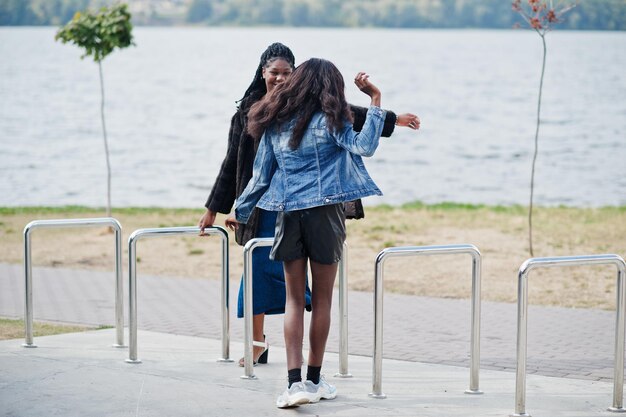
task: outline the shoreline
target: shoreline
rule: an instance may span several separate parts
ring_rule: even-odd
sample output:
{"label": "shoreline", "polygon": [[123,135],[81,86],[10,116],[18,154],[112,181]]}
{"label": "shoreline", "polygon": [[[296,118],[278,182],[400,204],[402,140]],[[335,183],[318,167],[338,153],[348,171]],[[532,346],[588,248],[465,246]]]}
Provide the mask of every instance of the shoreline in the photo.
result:
{"label": "shoreline", "polygon": [[[415,202],[399,206],[365,206],[365,219],[347,221],[349,286],[350,290],[373,291],[373,260],[382,249],[392,246],[420,246],[450,244],[475,244],[482,253],[482,300],[512,302],[517,300],[517,269],[530,255],[528,251],[527,208],[520,206],[495,206],[452,203],[426,204]],[[626,206],[611,206],[598,208],[546,207],[534,207],[534,237],[535,257],[585,255],[613,253],[626,258]],[[605,266],[583,267],[553,268],[534,271],[529,284],[529,300],[532,304],[587,308],[615,309],[615,267]],[[465,255],[451,255],[445,257],[420,257],[398,258],[386,264],[385,291],[389,292],[445,298],[468,298],[471,290],[471,268]],[[92,229],[40,229],[32,236],[33,265],[105,271],[113,269],[112,243],[106,228]],[[195,235],[162,239],[146,239],[138,247],[138,266],[144,274],[219,279],[219,242],[215,239],[198,239]],[[23,227],[32,220],[58,218],[104,217],[105,209],[80,206],[64,206],[54,207],[29,206],[25,207],[0,207],[0,263],[22,263],[23,251]],[[129,207],[112,209],[112,214],[123,226],[123,266],[127,269],[127,244],[130,233],[140,228],[195,226],[205,209]],[[241,247],[235,243],[233,233],[229,231],[230,243],[230,280],[237,281],[242,269]],[[225,216],[219,214],[215,225],[223,225]]]}
{"label": "shoreline", "polygon": [[[388,204],[364,205],[365,209],[381,210],[392,209],[400,209],[461,210],[473,210],[486,209],[498,212],[504,212],[508,211],[521,212],[529,210],[527,205],[515,204],[508,205],[502,204],[465,203],[463,202],[445,201],[437,203],[427,203],[418,200],[400,204]],[[0,206],[0,215],[11,215],[23,213],[40,213],[44,214],[57,212],[64,213],[70,212],[81,213],[97,212],[106,210],[105,206],[63,205],[19,205],[17,206]],[[169,211],[175,212],[198,211],[203,212],[205,207],[172,207],[150,206],[121,206],[112,208],[110,210],[128,214],[138,212]],[[539,205],[533,204],[534,209],[562,209],[585,210],[611,210],[626,211],[626,205],[574,206],[561,204],[557,205]]]}

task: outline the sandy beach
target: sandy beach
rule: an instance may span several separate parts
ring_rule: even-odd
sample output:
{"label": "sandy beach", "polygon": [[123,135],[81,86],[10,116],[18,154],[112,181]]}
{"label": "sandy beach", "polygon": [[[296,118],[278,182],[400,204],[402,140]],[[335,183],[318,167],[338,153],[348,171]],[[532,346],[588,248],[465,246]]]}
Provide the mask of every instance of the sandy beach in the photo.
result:
{"label": "sandy beach", "polygon": [[[366,208],[366,219],[347,221],[349,254],[349,288],[355,290],[372,291],[374,279],[374,260],[379,251],[389,246],[414,246],[467,243],[476,245],[482,253],[482,296],[483,300],[516,302],[517,269],[529,257],[528,246],[527,211],[524,207],[477,206],[445,203],[437,205],[415,203],[398,207],[382,206]],[[534,214],[534,245],[536,257],[613,253],[626,257],[626,207],[612,207],[592,209],[539,207]],[[529,287],[529,302],[533,304],[589,308],[614,309],[616,274],[613,266],[587,267],[555,268],[533,271]],[[386,262],[385,291],[448,298],[469,298],[471,286],[471,263],[468,255],[437,256],[398,258]],[[139,273],[201,279],[219,279],[220,244],[218,238],[180,237],[142,240],[137,247]],[[113,236],[106,228],[91,229],[38,230],[32,235],[33,266],[58,266],[90,270],[113,270]],[[34,219],[104,217],[104,210],[69,207],[65,208],[0,208],[0,263],[21,263],[23,256],[23,227]],[[190,209],[113,209],[113,215],[123,225],[123,255],[126,274],[128,235],[140,228],[196,225],[203,211]],[[231,279],[237,282],[241,274],[243,261],[241,248],[235,242],[231,231],[230,255]],[[216,224],[223,225],[224,216],[220,214]]]}

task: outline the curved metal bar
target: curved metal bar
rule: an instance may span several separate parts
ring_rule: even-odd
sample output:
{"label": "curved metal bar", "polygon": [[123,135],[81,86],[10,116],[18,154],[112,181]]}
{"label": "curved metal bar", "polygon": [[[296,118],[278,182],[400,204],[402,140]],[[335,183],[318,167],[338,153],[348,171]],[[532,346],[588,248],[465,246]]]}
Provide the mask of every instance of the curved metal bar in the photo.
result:
{"label": "curved metal bar", "polygon": [[[142,362],[138,359],[137,348],[137,294],[136,263],[137,259],[136,252],[136,245],[139,240],[146,238],[180,235],[199,235],[200,231],[198,227],[191,226],[189,227],[172,227],[139,229],[134,231],[129,238],[129,343],[129,358],[125,362],[134,364]],[[221,295],[222,317],[222,358],[217,360],[227,362],[233,362],[229,357],[229,314],[228,310],[229,278],[229,266],[228,245],[229,241],[228,232],[223,227],[217,226],[204,228],[205,235],[218,235],[221,237],[222,249],[222,291]]]}
{"label": "curved metal bar", "polygon": [[272,246],[275,238],[255,238],[248,241],[244,247],[243,251],[244,261],[243,283],[244,311],[244,375],[241,376],[242,379],[257,379],[254,374],[253,361],[253,291],[252,286],[253,278],[252,255],[254,248]]}
{"label": "curved metal bar", "polygon": [[[253,251],[259,247],[273,246],[274,238],[253,238],[247,242],[243,249],[244,265],[243,282],[244,294],[244,375],[241,376],[242,379],[255,379],[253,364],[253,313],[253,293],[252,286],[253,278],[252,255]],[[347,302],[348,298],[347,281],[347,245],[344,241],[342,258],[339,263],[338,267],[339,271],[339,288],[340,298],[339,302],[340,318],[340,372],[334,376],[343,377],[351,377],[348,371],[348,343]]]}
{"label": "curved metal bar", "polygon": [[480,304],[481,282],[481,254],[476,246],[469,244],[457,244],[453,245],[415,246],[385,248],[377,255],[375,263],[374,302],[374,340],[373,363],[373,390],[368,396],[379,399],[387,398],[382,389],[383,313],[383,296],[384,264],[387,258],[423,255],[469,254],[472,258],[472,284],[471,307],[470,378],[470,387],[464,393],[473,394],[483,394],[479,387],[480,353]]}
{"label": "curved metal bar", "polygon": [[115,303],[116,341],[113,347],[124,347],[124,323],[123,300],[122,261],[122,244],[121,240],[122,230],[121,224],[115,218],[107,217],[105,218],[61,219],[35,220],[27,224],[24,229],[24,260],[25,282],[25,342],[24,347],[36,347],[33,342],[33,326],[32,273],[31,236],[32,232],[37,229],[62,228],[91,227],[107,226],[114,229],[115,237],[115,272],[116,276]]}
{"label": "curved metal bar", "polygon": [[348,269],[348,245],[344,241],[342,257],[338,265],[339,285],[339,333],[339,372],[334,375],[335,377],[346,378],[351,378],[353,375],[349,373],[348,368],[348,285],[347,281]]}
{"label": "curved metal bar", "polygon": [[518,274],[518,308],[516,389],[515,398],[516,403],[515,412],[511,417],[525,417],[530,416],[525,410],[526,385],[527,333],[528,287],[528,276],[531,270],[538,268],[564,266],[576,266],[609,264],[614,265],[618,268],[617,282],[615,338],[615,356],[613,405],[607,409],[614,412],[626,412],[623,405],[624,357],[625,335],[624,330],[626,306],[626,289],[624,282],[626,275],[626,264],[620,256],[613,254],[604,254],[600,255],[593,255],[533,258],[527,260],[520,266]]}

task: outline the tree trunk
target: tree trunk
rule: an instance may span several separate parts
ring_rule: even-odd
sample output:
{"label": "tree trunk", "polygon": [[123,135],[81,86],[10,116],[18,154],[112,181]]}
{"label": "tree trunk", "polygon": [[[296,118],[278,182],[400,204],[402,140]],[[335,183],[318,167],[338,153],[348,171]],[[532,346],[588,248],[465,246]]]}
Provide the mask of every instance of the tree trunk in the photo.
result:
{"label": "tree trunk", "polygon": [[534,257],[532,233],[532,218],[533,208],[534,186],[535,169],[538,152],[538,138],[540,123],[540,116],[542,93],[542,89],[545,70],[546,59],[547,51],[545,39],[545,35],[541,35],[543,47],[543,57],[541,75],[540,80],[537,113],[536,130],[534,142],[534,153],[532,163],[530,189],[530,200],[528,216],[529,232],[529,248],[531,257]]}
{"label": "tree trunk", "polygon": [[104,87],[102,67],[101,61],[98,61],[100,78],[101,94],[101,115],[103,134],[105,151],[107,170],[107,200],[106,213],[107,217],[111,217],[111,169],[109,157],[109,153],[107,135],[105,121],[104,110],[105,102]]}

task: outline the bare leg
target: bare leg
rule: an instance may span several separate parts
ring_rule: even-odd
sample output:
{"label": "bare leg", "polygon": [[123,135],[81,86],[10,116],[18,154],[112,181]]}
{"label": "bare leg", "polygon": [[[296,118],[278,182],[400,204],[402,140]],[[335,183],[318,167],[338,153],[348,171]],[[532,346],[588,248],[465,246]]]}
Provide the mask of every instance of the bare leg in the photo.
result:
{"label": "bare leg", "polygon": [[[255,341],[264,342],[264,321],[265,313],[253,315],[253,340]],[[265,347],[253,346],[253,359],[255,362],[263,352]],[[239,361],[239,366],[243,367],[245,363],[243,356]]]}
{"label": "bare leg", "polygon": [[322,264],[311,261],[312,283],[312,313],[309,331],[309,335],[310,347],[308,361],[308,366],[322,366],[325,348],[330,328],[333,288],[338,266],[337,263],[329,265]]}
{"label": "bare leg", "polygon": [[[260,313],[262,314],[253,315],[253,341],[264,342],[264,321],[265,313]],[[263,352],[264,348],[262,347],[254,346],[254,352],[253,357],[256,358]]]}
{"label": "bare leg", "polygon": [[287,357],[287,369],[292,369],[301,368],[302,362],[302,346],[304,322],[305,296],[306,273],[307,259],[302,258],[296,260],[284,262],[285,279],[286,287],[286,301],[284,321],[284,334]]}

